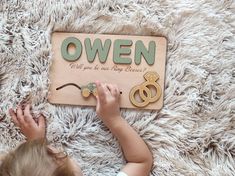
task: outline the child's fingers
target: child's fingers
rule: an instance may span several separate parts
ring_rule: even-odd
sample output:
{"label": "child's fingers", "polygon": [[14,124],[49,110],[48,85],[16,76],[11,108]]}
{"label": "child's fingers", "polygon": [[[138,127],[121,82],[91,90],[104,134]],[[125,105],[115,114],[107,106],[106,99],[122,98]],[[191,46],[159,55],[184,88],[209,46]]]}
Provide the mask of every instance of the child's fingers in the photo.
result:
{"label": "child's fingers", "polygon": [[108,88],[112,95],[114,95],[114,86],[111,84],[107,84],[107,88]]}
{"label": "child's fingers", "polygon": [[117,85],[112,84],[108,84],[108,87],[112,95],[116,98],[118,98],[120,94],[119,90]]}
{"label": "child's fingers", "polygon": [[120,96],[120,91],[117,85],[113,85],[113,95],[117,98],[121,97]]}
{"label": "child's fingers", "polygon": [[100,85],[102,86],[105,96],[102,97],[104,97],[104,101],[106,101],[106,98],[111,95],[110,88],[109,90],[108,84],[105,83]]}
{"label": "child's fingers", "polygon": [[24,118],[25,122],[31,123],[35,123],[35,121],[34,121],[30,111],[31,106],[28,104],[27,104],[24,110]]}
{"label": "child's fingers", "polygon": [[45,128],[46,124],[45,125],[46,121],[45,123],[45,117],[42,115],[40,115],[38,120],[38,124],[39,128]]}
{"label": "child's fingers", "polygon": [[18,122],[16,114],[13,110],[14,109],[9,109],[9,113],[12,119],[14,124],[17,126],[19,126],[19,122]]}
{"label": "child's fingers", "polygon": [[101,83],[97,81],[96,84],[98,96],[96,97],[99,102],[101,102],[105,101],[105,97],[106,95],[104,89],[104,88]]}
{"label": "child's fingers", "polygon": [[25,125],[24,117],[23,112],[21,108],[22,107],[18,107],[16,111],[18,121],[20,126],[23,125]]}

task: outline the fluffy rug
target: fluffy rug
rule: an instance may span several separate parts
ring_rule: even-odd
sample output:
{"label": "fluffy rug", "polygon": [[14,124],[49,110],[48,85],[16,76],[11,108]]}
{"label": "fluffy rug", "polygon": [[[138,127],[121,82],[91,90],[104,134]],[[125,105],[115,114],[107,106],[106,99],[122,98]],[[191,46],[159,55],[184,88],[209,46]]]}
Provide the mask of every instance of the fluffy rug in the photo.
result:
{"label": "fluffy rug", "polygon": [[114,176],[125,162],[117,141],[97,117],[93,108],[50,105],[47,100],[49,82],[48,75],[52,56],[50,40],[52,32],[56,31],[140,35],[159,35],[168,37],[168,51],[166,67],[166,77],[164,101],[164,106],[160,112],[148,111],[137,111],[122,109],[122,114],[148,144],[154,154],[154,165],[151,172],[151,176],[164,175],[189,175],[195,175],[228,176],[235,175],[235,57],[235,2],[231,0],[199,0],[195,1],[179,0],[89,0],[0,0],[0,86],[0,112],[1,116],[0,129],[0,151],[7,152],[21,142],[24,138],[10,120],[8,110],[11,107],[15,108],[21,101],[29,101],[33,103],[33,111],[36,117],[41,111],[47,118],[47,132],[48,140],[58,147],[62,147],[72,155],[80,164],[85,176]]}

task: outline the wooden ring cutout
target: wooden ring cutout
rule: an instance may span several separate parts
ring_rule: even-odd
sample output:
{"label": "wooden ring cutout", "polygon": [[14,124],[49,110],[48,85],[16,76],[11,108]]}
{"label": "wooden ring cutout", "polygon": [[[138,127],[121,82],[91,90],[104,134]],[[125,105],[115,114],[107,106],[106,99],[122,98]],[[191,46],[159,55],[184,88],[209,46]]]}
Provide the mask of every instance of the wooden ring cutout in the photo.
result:
{"label": "wooden ring cutout", "polygon": [[[155,72],[147,72],[144,76],[144,77],[146,80],[145,82],[132,88],[129,95],[130,100],[132,104],[138,107],[144,107],[148,105],[150,103],[156,102],[160,97],[162,92],[161,89],[160,85],[156,82],[159,78],[159,75]],[[153,96],[151,91],[149,87],[148,89],[148,86],[153,86],[156,90],[156,94],[157,95]],[[135,95],[138,91],[140,96],[141,100],[144,100],[141,102],[137,101]]]}
{"label": "wooden ring cutout", "polygon": [[[148,90],[148,87],[135,86],[131,91],[130,96],[130,100],[135,100],[130,102],[133,102],[131,103],[138,107],[144,107],[148,105],[150,103],[149,100],[151,97],[151,92],[149,88]],[[146,92],[147,96],[146,97],[144,93],[144,96],[140,98],[144,101],[140,102],[135,99],[135,95],[139,90],[139,95],[141,91],[142,92]]]}
{"label": "wooden ring cutout", "polygon": [[[150,97],[148,96],[149,99],[147,100],[151,103],[157,101],[160,97],[161,93],[161,89],[160,85],[155,82],[145,82],[143,85],[143,87],[147,87],[148,89],[148,86],[152,86],[155,87],[156,91],[156,95],[154,96],[152,96],[152,93],[150,89],[149,89],[151,93],[151,96]],[[139,94],[140,92],[140,97],[144,100],[143,96],[144,97],[145,97],[147,98],[145,94],[144,93],[143,89],[140,89]]]}

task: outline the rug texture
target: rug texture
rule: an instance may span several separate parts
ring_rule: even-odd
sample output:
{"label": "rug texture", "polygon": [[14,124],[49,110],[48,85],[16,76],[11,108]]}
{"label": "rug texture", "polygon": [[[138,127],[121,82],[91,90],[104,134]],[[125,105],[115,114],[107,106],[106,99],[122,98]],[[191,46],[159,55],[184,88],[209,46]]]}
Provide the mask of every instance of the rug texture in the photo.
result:
{"label": "rug texture", "polygon": [[16,108],[21,101],[32,101],[35,117],[41,112],[47,117],[47,132],[48,140],[56,146],[64,148],[68,152],[79,162],[85,176],[114,176],[125,163],[119,144],[109,131],[98,118],[93,108],[52,105],[47,102],[49,81],[48,77],[52,56],[50,39],[52,32],[57,31],[89,33],[123,34],[132,35],[158,35],[168,37],[168,50],[166,68],[164,107],[159,112],[151,111],[138,111],[122,109],[122,115],[147,143],[154,155],[154,164],[150,176],[230,176],[235,175],[235,2],[231,0],[200,0],[194,1],[180,0],[44,0],[0,0],[0,99],[0,151],[6,152],[12,149],[25,139],[10,120],[8,112],[9,107]]}

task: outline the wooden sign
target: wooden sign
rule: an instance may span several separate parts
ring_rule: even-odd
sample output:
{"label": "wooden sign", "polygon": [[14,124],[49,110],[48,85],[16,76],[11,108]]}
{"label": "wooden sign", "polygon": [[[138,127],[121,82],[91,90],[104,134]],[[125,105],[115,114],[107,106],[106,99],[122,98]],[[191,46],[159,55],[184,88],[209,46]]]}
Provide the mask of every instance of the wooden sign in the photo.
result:
{"label": "wooden sign", "polygon": [[165,68],[167,41],[165,37],[143,36],[109,35],[97,34],[68,33],[53,33],[52,38],[52,44],[53,58],[52,65],[50,69],[50,85],[49,102],[56,104],[66,104],[75,105],[96,106],[96,100],[94,96],[97,94],[96,87],[94,83],[96,80],[107,83],[117,84],[120,90],[121,95],[120,104],[122,108],[138,108],[158,110],[162,108],[163,103]]}

